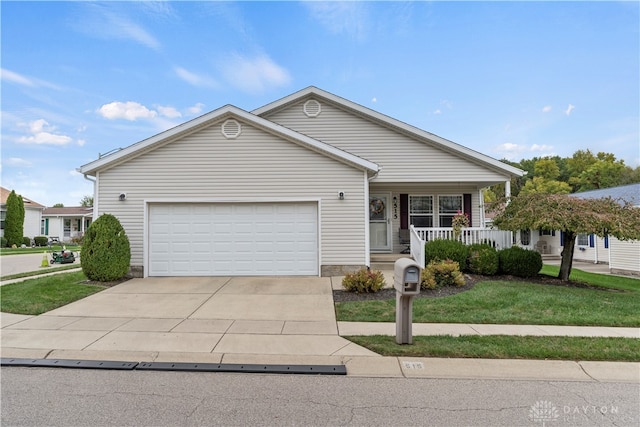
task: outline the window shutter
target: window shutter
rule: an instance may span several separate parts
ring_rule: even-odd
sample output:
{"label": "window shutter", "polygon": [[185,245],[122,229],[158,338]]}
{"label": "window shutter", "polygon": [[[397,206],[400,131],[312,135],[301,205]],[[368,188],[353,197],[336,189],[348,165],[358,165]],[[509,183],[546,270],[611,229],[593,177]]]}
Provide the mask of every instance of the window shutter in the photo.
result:
{"label": "window shutter", "polygon": [[400,194],[400,229],[409,229],[409,217],[408,194]]}
{"label": "window shutter", "polygon": [[608,235],[605,235],[604,240],[604,246],[607,250],[609,247],[609,240]]}
{"label": "window shutter", "polygon": [[472,220],[472,195],[470,194],[463,194],[463,210],[464,214],[468,217],[469,221],[469,227],[473,227]]}
{"label": "window shutter", "polygon": [[47,219],[49,218],[45,219],[45,235],[48,235],[49,233],[49,219]]}
{"label": "window shutter", "polygon": [[562,231],[560,231],[560,246],[564,246],[565,241],[564,236],[564,232]]}
{"label": "window shutter", "polygon": [[593,248],[594,246],[595,248],[595,243],[594,234],[590,234],[589,237],[589,247]]}

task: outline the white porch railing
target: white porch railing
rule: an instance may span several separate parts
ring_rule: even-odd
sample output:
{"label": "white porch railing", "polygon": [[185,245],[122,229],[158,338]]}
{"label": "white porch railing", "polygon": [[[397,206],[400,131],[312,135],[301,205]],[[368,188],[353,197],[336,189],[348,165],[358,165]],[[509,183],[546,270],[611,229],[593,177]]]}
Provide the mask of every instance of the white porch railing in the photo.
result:
{"label": "white porch railing", "polygon": [[[489,243],[497,249],[504,249],[512,246],[512,232],[508,231],[474,227],[462,228],[459,238],[464,244],[469,245],[479,243]],[[421,265],[421,268],[425,268],[424,244],[428,241],[439,239],[454,240],[455,236],[452,228],[416,228],[410,225],[411,247],[411,254],[413,259]]]}

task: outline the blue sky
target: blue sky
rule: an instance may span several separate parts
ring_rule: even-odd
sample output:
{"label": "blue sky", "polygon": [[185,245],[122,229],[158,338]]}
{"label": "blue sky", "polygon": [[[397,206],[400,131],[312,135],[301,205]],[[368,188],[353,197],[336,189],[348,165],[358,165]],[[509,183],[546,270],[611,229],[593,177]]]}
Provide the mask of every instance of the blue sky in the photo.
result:
{"label": "blue sky", "polygon": [[249,111],[308,86],[313,85],[493,157],[515,160],[547,155],[571,156],[577,149],[611,152],[633,167],[640,165],[640,18],[638,2],[260,2],[1,2],[1,125],[2,185],[49,207],[55,203],[76,206],[84,195],[92,194],[92,185],[74,170],[115,148],[124,147],[229,103]]}

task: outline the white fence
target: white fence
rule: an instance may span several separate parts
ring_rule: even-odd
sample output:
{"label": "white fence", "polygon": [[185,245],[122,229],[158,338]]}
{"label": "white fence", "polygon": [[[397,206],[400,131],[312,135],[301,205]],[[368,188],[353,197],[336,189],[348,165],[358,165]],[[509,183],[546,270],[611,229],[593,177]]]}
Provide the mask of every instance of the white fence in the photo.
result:
{"label": "white fence", "polygon": [[[508,231],[483,228],[467,227],[462,229],[460,235],[457,239],[467,245],[479,243],[486,243],[491,245],[498,249],[504,249],[512,246],[512,232]],[[421,268],[425,268],[425,261],[424,246],[427,241],[440,239],[451,240],[456,240],[453,229],[451,228],[416,228],[410,225],[411,249],[411,254],[413,259],[420,264]]]}

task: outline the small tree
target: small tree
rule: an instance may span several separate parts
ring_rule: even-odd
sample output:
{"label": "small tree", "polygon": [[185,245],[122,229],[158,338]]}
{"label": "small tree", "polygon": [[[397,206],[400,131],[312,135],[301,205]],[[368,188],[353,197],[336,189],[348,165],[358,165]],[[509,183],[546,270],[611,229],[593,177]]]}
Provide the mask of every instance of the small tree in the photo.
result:
{"label": "small tree", "polygon": [[561,230],[564,235],[564,247],[561,254],[562,259],[558,278],[564,281],[568,281],[572,265],[576,236],[581,233],[595,234],[601,237],[611,235],[621,240],[634,239],[640,239],[640,210],[627,202],[614,200],[610,198],[592,199],[581,199],[569,195],[551,194],[521,194],[512,199],[498,214],[494,219],[494,225],[502,229],[514,231],[524,229]]}
{"label": "small tree", "polygon": [[64,204],[62,203],[57,203],[52,206],[52,207],[56,208],[60,208],[64,207]]}
{"label": "small tree", "polygon": [[7,199],[6,204],[5,231],[5,237],[7,240],[7,245],[10,246],[14,245],[19,246],[23,243],[24,225],[24,220],[25,214],[23,198],[12,190]]}
{"label": "small tree", "polygon": [[130,243],[124,229],[116,217],[110,214],[104,214],[92,223],[85,234],[83,244],[81,256],[81,263],[83,271],[88,279],[104,282],[118,280],[127,274],[130,264]]}
{"label": "small tree", "polygon": [[81,199],[80,204],[80,206],[85,207],[93,207],[94,199],[92,196],[86,195]]}

